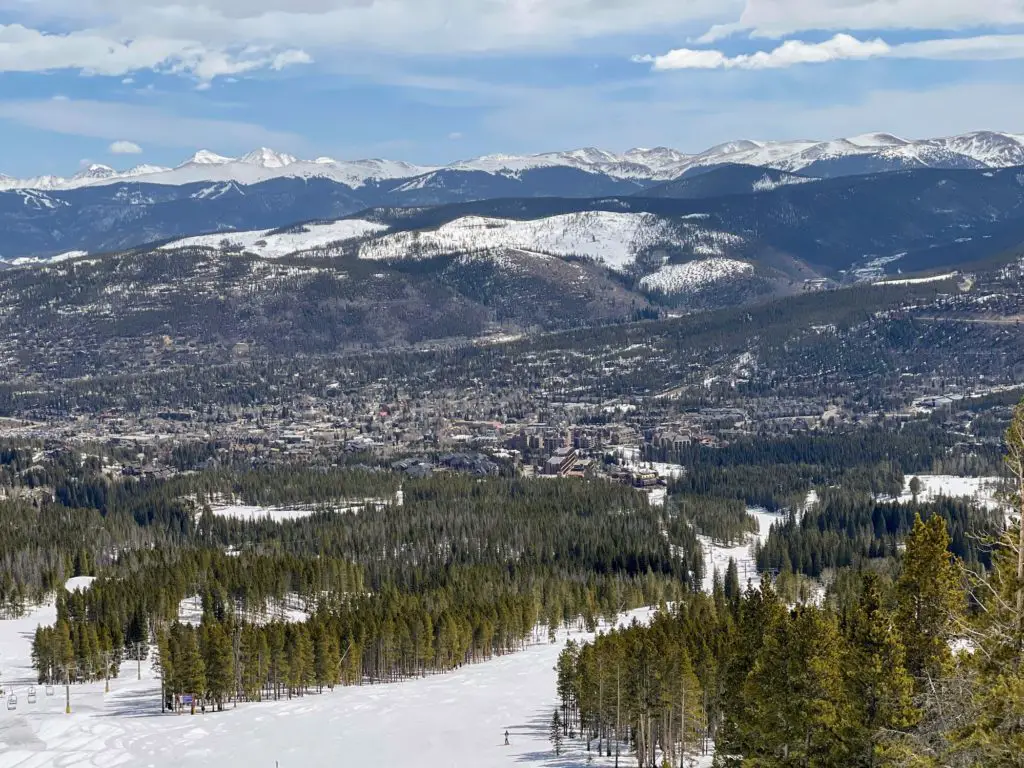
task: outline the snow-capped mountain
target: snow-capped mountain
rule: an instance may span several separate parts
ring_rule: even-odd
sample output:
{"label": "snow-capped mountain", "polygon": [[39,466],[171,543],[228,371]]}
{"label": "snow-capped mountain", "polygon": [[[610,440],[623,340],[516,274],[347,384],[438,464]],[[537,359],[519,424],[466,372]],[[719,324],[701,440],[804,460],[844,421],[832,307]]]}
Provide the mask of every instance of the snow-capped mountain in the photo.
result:
{"label": "snow-capped mountain", "polygon": [[427,166],[382,159],[336,160],[327,156],[308,161],[263,147],[234,159],[202,149],[174,168],[143,165],[121,172],[104,165],[94,165],[70,177],[42,176],[23,180],[0,174],[0,189],[65,190],[127,181],[168,185],[179,185],[200,182],[234,182],[245,185],[278,178],[327,179],[355,189],[397,180],[410,190],[453,187],[458,174],[472,173],[515,180],[539,170],[568,169],[608,180],[650,185],[722,165],[750,165],[823,178],[919,168],[997,168],[1024,165],[1024,135],[981,131],[957,136],[912,141],[885,133],[872,133],[826,141],[806,140],[761,142],[747,139],[725,142],[693,155],[666,147],[638,148],[619,153],[591,147],[529,155],[494,154],[458,161],[445,166]]}
{"label": "snow-capped mountain", "polygon": [[200,150],[174,168],[141,164],[121,173],[103,165],[93,165],[69,178],[45,176],[22,180],[0,174],[0,190],[17,189],[67,190],[91,186],[101,186],[125,181],[176,186],[201,182],[234,182],[245,185],[258,183],[278,178],[323,179],[340,183],[354,189],[375,181],[412,178],[437,169],[427,166],[416,166],[405,162],[376,159],[341,161],[323,157],[308,161],[266,148],[260,148],[237,158],[227,157],[208,150]]}

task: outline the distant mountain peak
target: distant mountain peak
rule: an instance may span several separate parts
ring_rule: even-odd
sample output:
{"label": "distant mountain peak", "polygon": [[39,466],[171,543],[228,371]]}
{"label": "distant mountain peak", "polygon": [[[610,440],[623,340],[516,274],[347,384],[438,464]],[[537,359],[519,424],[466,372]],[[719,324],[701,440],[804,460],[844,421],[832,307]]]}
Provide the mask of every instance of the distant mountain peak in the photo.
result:
{"label": "distant mountain peak", "polygon": [[111,167],[101,164],[92,164],[76,174],[71,178],[78,180],[101,179],[106,179],[116,175],[117,172]]}
{"label": "distant mountain peak", "polygon": [[875,133],[867,133],[852,137],[847,140],[852,144],[863,147],[886,147],[903,146],[911,143],[892,134],[877,132]]}
{"label": "distant mountain peak", "polygon": [[221,165],[229,163],[233,159],[218,154],[208,150],[203,149],[198,151],[181,165]]}
{"label": "distant mountain peak", "polygon": [[264,147],[234,158],[203,149],[173,169],[143,164],[123,172],[98,164],[69,177],[47,176],[25,179],[0,176],[0,189],[62,190],[121,182],[175,185],[199,182],[232,182],[243,186],[278,178],[325,179],[356,189],[397,179],[411,190],[437,188],[447,194],[456,187],[452,173],[481,173],[513,180],[540,169],[581,172],[643,187],[675,180],[686,174],[728,164],[756,166],[823,178],[913,168],[996,168],[1024,166],[1024,135],[983,130],[952,137],[908,140],[882,131],[829,140],[762,141],[741,139],[720,144],[695,155],[664,146],[634,148],[620,154],[592,146],[530,155],[494,153],[439,166],[421,166],[402,161],[374,158],[342,161],[325,155],[309,161]]}
{"label": "distant mountain peak", "polygon": [[291,155],[283,153],[279,153],[266,147],[262,147],[239,158],[238,162],[254,165],[264,168],[284,168],[297,162],[297,158]]}

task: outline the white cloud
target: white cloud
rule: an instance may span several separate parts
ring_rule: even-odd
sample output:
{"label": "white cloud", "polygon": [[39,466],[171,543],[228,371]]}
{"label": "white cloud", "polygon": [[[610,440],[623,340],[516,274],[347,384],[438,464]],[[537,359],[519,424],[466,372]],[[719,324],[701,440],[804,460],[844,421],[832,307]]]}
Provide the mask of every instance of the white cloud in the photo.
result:
{"label": "white cloud", "polygon": [[451,132],[448,136],[449,140],[456,141],[460,140],[464,137],[462,132]]}
{"label": "white cloud", "polygon": [[634,61],[652,64],[652,68],[657,71],[684,69],[763,69],[782,68],[804,63],[820,63],[849,59],[863,59],[888,55],[893,49],[881,39],[861,41],[847,34],[839,34],[831,39],[820,43],[807,43],[796,40],[788,40],[773,50],[729,57],[717,50],[677,49],[660,56],[634,56]]}
{"label": "white cloud", "polygon": [[130,141],[122,140],[113,141],[108,148],[108,151],[113,154],[141,154],[143,150],[138,144]]}
{"label": "white cloud", "polygon": [[748,31],[755,36],[778,37],[809,30],[876,30],[889,29],[956,30],[1024,24],[1024,0],[747,0],[737,21],[713,27],[699,42],[708,43],[737,32]]}
{"label": "white cloud", "polygon": [[890,55],[897,58],[928,59],[989,60],[1007,60],[1024,58],[1024,35],[988,35],[976,37],[927,40],[894,46]]}
{"label": "white cloud", "polygon": [[59,34],[51,34],[17,24],[0,25],[0,72],[30,72],[75,69],[87,74],[122,76],[135,71],[147,69],[192,75],[205,82],[216,77],[265,68],[279,69],[294,64],[309,63],[312,59],[302,50],[266,51],[253,51],[247,48],[216,48],[191,40],[143,35],[129,39],[119,39],[101,31],[85,30]]}
{"label": "white cloud", "polygon": [[[45,0],[52,17],[67,19],[73,25],[108,29],[113,39],[132,38],[158,30],[169,38],[199,41],[215,48],[254,44],[310,50],[319,58],[365,51],[394,52],[404,56],[420,54],[455,54],[563,49],[582,40],[687,27],[687,34],[696,34],[710,23],[740,12],[742,0],[289,0]],[[7,3],[25,13],[26,3],[0,0],[0,7]]]}
{"label": "white cloud", "polygon": [[1024,59],[1024,35],[992,35],[969,38],[950,38],[891,45],[881,39],[861,40],[847,34],[838,34],[829,40],[819,43],[808,43],[797,40],[788,40],[772,50],[729,57],[719,50],[707,49],[677,49],[658,56],[634,56],[633,61],[640,63],[650,63],[655,71],[690,69],[764,69],[783,68],[801,64],[876,58],[986,60]]}
{"label": "white cloud", "polygon": [[114,102],[52,98],[54,99],[0,101],[0,118],[34,128],[58,133],[103,139],[114,141],[127,134],[148,145],[185,148],[214,145],[231,150],[247,151],[254,146],[273,146],[287,151],[301,152],[304,146],[301,138],[291,133],[269,130],[257,125],[243,122],[182,116],[151,106],[137,106]]}

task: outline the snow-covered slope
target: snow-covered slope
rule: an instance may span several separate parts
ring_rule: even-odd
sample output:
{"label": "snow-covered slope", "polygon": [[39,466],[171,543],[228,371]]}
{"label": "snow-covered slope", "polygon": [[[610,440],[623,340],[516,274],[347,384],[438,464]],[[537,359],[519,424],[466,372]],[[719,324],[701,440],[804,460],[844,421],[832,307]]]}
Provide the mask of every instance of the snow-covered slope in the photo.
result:
{"label": "snow-covered slope", "polygon": [[174,185],[205,181],[232,181],[247,185],[277,178],[326,178],[356,189],[374,182],[414,179],[438,170],[474,172],[510,176],[545,168],[570,168],[615,179],[638,181],[670,181],[693,169],[730,164],[763,166],[793,172],[811,169],[817,174],[830,167],[833,175],[919,167],[962,168],[1010,167],[1024,164],[1024,135],[984,131],[957,136],[909,141],[886,133],[872,133],[827,141],[805,140],[764,142],[745,139],[723,143],[692,156],[667,147],[635,148],[620,154],[593,147],[528,155],[494,154],[460,161],[441,167],[380,159],[338,160],[327,157],[305,160],[262,147],[235,159],[203,149],[175,168],[143,165],[122,172],[96,164],[70,177],[48,176],[20,179],[0,174],[0,189],[68,189],[130,181]]}
{"label": "snow-covered slope", "polygon": [[[0,762],[5,768],[41,768],[45,766],[177,768],[184,765],[225,768],[335,768],[339,766],[382,766],[432,768],[540,768],[553,765],[611,768],[616,759],[587,752],[585,740],[569,738],[561,758],[554,757],[545,726],[558,703],[554,668],[567,640],[590,641],[594,635],[577,629],[559,631],[554,644],[543,633],[523,651],[477,664],[467,664],[454,672],[392,684],[340,687],[287,700],[243,703],[219,713],[173,715],[160,713],[160,682],[150,658],[140,664],[126,659],[105,695],[103,681],[70,687],[71,714],[65,714],[65,690],[37,685],[31,662],[31,640],[38,625],[52,625],[57,615],[52,603],[17,620],[0,620],[0,662],[6,694],[15,694],[16,709],[0,708]],[[649,620],[654,611],[642,610],[623,615],[618,624]],[[38,695],[28,702],[31,685]],[[633,759],[623,753],[622,767]],[[710,766],[710,756],[698,765]]]}
{"label": "snow-covered slope", "polygon": [[[560,256],[589,258],[614,270],[624,270],[635,263],[637,255],[648,249],[681,244],[683,239],[670,223],[653,215],[640,213],[584,212],[523,221],[469,216],[458,219],[433,230],[394,233],[363,244],[360,249],[360,259],[391,260],[410,258],[427,258],[444,255],[512,249]],[[696,224],[692,224],[693,231],[704,231]]]}
{"label": "snow-covered slope", "polygon": [[223,250],[239,250],[266,258],[278,258],[291,254],[362,238],[386,230],[386,225],[358,219],[349,219],[322,224],[311,224],[294,227],[285,232],[271,234],[272,230],[209,234],[181,239],[160,246],[163,250],[191,247],[205,247]]}
{"label": "snow-covered slope", "polygon": [[715,257],[681,264],[666,265],[641,279],[640,286],[645,290],[667,294],[679,294],[696,292],[723,281],[754,273],[753,264],[728,258]]}
{"label": "snow-covered slope", "polygon": [[122,173],[106,166],[95,165],[69,178],[46,176],[22,180],[0,175],[0,189],[70,189],[130,181],[156,184],[179,185],[205,181],[218,182],[232,181],[242,184],[253,184],[277,178],[323,178],[357,188],[374,181],[409,178],[433,171],[434,167],[413,165],[405,162],[374,159],[339,161],[325,157],[305,161],[264,147],[237,158],[226,157],[207,150],[200,150],[175,168],[141,164]]}

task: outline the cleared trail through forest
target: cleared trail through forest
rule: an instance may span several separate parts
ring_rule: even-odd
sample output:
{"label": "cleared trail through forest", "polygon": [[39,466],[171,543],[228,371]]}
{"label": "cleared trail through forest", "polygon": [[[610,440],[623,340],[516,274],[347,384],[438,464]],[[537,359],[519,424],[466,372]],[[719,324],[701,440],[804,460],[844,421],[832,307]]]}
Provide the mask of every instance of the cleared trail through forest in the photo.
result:
{"label": "cleared trail through forest", "polygon": [[[556,764],[544,725],[557,705],[554,665],[567,639],[586,640],[593,636],[583,631],[559,632],[558,642],[531,645],[524,651],[440,675],[388,685],[337,688],[333,693],[313,694],[287,701],[242,704],[223,713],[160,715],[159,682],[146,661],[139,682],[135,662],[124,663],[121,677],[110,680],[111,692],[104,695],[102,682],[71,687],[72,715],[64,714],[64,688],[57,687],[49,698],[39,685],[36,703],[28,704],[27,689],[34,676],[31,667],[31,639],[37,625],[53,623],[54,609],[46,606],[19,620],[0,621],[0,671],[4,680],[16,679],[17,710],[0,709],[0,764],[5,768],[108,768],[115,766],[162,768],[185,764],[215,765],[221,768],[287,768],[335,768],[339,765],[416,765],[425,768],[489,768]],[[556,760],[560,768],[587,765],[585,746],[577,744]],[[645,609],[623,617],[644,620],[651,614]],[[504,730],[510,731],[510,745],[504,746]],[[605,764],[596,756],[593,765]]]}

